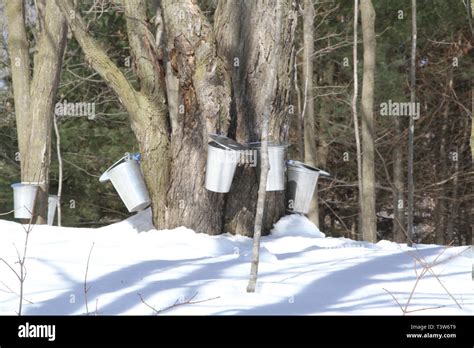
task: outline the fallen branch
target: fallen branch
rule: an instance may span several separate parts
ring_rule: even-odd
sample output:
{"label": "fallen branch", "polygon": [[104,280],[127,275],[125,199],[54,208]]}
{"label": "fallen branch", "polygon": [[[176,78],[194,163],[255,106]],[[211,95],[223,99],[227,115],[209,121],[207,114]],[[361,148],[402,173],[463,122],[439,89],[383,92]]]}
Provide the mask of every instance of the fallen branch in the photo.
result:
{"label": "fallen branch", "polygon": [[[445,248],[442,253],[438,255],[436,259],[432,262],[427,264],[426,260],[422,260],[418,259],[418,261],[423,267],[423,271],[426,270],[424,273],[422,271],[422,277],[425,273],[429,272],[432,276],[434,276],[439,283],[460,309],[462,309],[462,307],[455,298],[449,291],[441,281],[438,275],[434,272],[432,268],[455,257],[456,257],[465,252],[465,250],[453,256],[440,261],[436,261],[444,252],[449,246]],[[415,256],[413,255],[413,257],[417,257]]]}
{"label": "fallen branch", "polygon": [[140,293],[138,293],[138,295],[142,303],[146,305],[149,308],[153,310],[153,315],[158,315],[158,314],[163,312],[183,305],[196,304],[213,300],[220,298],[220,296],[215,297],[197,301],[192,301],[197,295],[199,293],[195,292],[188,300],[182,302],[178,299],[173,305],[166,307],[162,309],[157,309],[149,304],[145,301]]}
{"label": "fallen branch", "polygon": [[[440,306],[418,309],[412,310],[408,310],[408,306],[409,306],[412,300],[417,287],[422,278],[428,273],[434,276],[444,290],[451,298],[460,309],[462,309],[462,307],[456,299],[441,281],[438,274],[433,271],[433,267],[452,259],[464,253],[468,248],[450,257],[440,260],[441,257],[452,244],[452,242],[447,246],[437,255],[433,261],[429,262],[424,258],[415,244],[413,244],[416,250],[417,254],[410,251],[405,251],[413,257],[414,265],[414,269],[416,276],[416,280],[414,285],[411,291],[408,299],[404,307],[400,303],[397,299],[391,292],[384,288],[383,289],[390,295],[400,308],[404,315],[415,312],[425,310],[432,309],[436,309],[445,307],[444,305]],[[421,273],[418,273],[417,266],[417,261],[422,267]]]}
{"label": "fallen branch", "polygon": [[14,209],[12,210],[4,213],[0,213],[0,216],[3,216],[8,215],[14,212],[16,210]]}
{"label": "fallen branch", "polygon": [[393,299],[398,305],[400,308],[402,312],[404,312],[404,308],[403,307],[394,295],[388,290],[384,288],[382,289],[387,292]]}
{"label": "fallen branch", "polygon": [[[7,293],[12,293],[20,297],[20,295],[8,286],[5,282],[1,281],[0,282],[7,290],[0,289],[0,291]],[[33,304],[35,303],[25,298],[23,299],[26,303],[27,301],[29,304]]]}
{"label": "fallen branch", "polygon": [[409,310],[404,309],[403,307],[392,293],[388,290],[384,288],[382,289],[387,292],[393,299],[398,305],[404,314],[412,313],[414,312],[426,310],[437,309],[442,308],[447,306],[444,305],[433,307],[428,307],[419,309]]}

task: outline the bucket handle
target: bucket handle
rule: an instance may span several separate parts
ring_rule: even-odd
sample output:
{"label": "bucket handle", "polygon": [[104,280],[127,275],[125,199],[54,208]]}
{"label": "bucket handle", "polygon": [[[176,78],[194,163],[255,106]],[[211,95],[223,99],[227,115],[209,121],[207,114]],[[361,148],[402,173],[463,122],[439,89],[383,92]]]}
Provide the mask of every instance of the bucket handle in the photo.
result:
{"label": "bucket handle", "polygon": [[127,158],[129,159],[133,157],[129,154],[127,154],[121,158],[111,166],[100,176],[99,181],[100,182],[104,182],[110,180],[110,178],[108,175],[111,170],[123,161],[127,159]]}

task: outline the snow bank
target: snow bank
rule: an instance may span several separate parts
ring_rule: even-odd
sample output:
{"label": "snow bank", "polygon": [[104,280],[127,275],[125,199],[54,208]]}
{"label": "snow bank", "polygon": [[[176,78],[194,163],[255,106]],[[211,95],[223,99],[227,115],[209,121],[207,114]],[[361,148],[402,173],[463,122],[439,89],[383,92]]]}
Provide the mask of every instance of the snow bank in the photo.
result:
{"label": "snow bank", "polygon": [[314,224],[308,219],[305,216],[297,214],[292,214],[282,217],[275,225],[271,232],[272,236],[290,236],[303,237],[320,238],[324,238],[325,234],[320,231],[315,224]]}
{"label": "snow bank", "polygon": [[[305,216],[293,215],[285,216],[274,226],[271,235],[262,237],[258,284],[256,294],[246,294],[253,239],[226,234],[215,236],[200,234],[184,227],[159,231],[153,228],[150,209],[118,223],[100,228],[78,228],[35,226],[31,232],[26,265],[28,272],[25,289],[25,313],[31,315],[80,315],[85,313],[83,289],[85,269],[89,251],[94,243],[88,274],[89,308],[95,308],[97,302],[98,315],[150,315],[152,311],[140,301],[139,294],[154,308],[164,308],[197,294],[194,300],[212,300],[174,308],[166,314],[185,315],[255,315],[268,314],[272,315],[335,314],[401,315],[399,307],[383,289],[391,291],[402,304],[408,298],[416,278],[411,254],[406,252],[406,246],[386,241],[375,244],[359,242],[344,238],[327,238]],[[474,301],[471,274],[472,261],[468,256],[467,248],[456,247],[443,252],[443,264],[434,268],[445,286],[458,300],[463,308],[459,309],[433,276],[422,279],[410,304],[410,309],[444,306],[438,309],[420,311],[415,314],[473,315]],[[20,224],[0,220],[0,255],[14,268],[17,257],[15,246],[21,251],[25,234]],[[18,281],[6,265],[0,264],[0,315],[14,315],[18,304]],[[418,245],[409,251],[418,253],[428,261],[435,259],[445,248],[435,245]]]}

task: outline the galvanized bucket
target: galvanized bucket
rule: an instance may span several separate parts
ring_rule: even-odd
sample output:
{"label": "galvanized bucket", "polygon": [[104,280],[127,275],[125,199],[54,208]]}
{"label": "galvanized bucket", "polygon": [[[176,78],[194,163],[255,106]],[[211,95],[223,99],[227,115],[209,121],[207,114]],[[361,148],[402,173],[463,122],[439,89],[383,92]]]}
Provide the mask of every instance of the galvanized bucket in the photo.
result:
{"label": "galvanized bucket", "polygon": [[206,165],[205,188],[210,191],[221,193],[225,193],[229,192],[236,168],[239,162],[242,151],[247,150],[244,146],[233,140],[224,136],[212,134],[209,136],[214,141],[208,142],[208,148]]}
{"label": "galvanized bucket", "polygon": [[150,205],[151,201],[143,177],[138,160],[128,155],[122,158],[105,171],[99,179],[100,182],[104,182],[110,179],[129,212],[135,212],[143,210]]}
{"label": "galvanized bucket", "polygon": [[15,183],[10,186],[13,188],[14,200],[14,217],[20,219],[31,219],[34,208],[37,192],[39,187],[38,184],[32,183]]}
{"label": "galvanized bucket", "polygon": [[[266,191],[281,191],[285,189],[285,171],[286,169],[285,164],[286,148],[290,145],[285,143],[278,143],[269,141],[268,145],[269,169],[267,181]],[[260,151],[261,147],[261,142],[256,142],[252,143],[249,143],[248,146],[257,150],[257,170],[258,178],[260,177],[261,163],[261,155]]]}
{"label": "galvanized bucket", "polygon": [[298,161],[288,160],[287,163],[288,172],[287,197],[287,211],[294,213],[298,213],[307,214],[309,211],[311,202],[317,183],[319,176],[329,176],[329,173],[326,172]]}
{"label": "galvanized bucket", "polygon": [[58,203],[58,196],[54,195],[49,195],[48,198],[48,211],[47,224],[51,226],[52,225],[53,225],[55,215]]}

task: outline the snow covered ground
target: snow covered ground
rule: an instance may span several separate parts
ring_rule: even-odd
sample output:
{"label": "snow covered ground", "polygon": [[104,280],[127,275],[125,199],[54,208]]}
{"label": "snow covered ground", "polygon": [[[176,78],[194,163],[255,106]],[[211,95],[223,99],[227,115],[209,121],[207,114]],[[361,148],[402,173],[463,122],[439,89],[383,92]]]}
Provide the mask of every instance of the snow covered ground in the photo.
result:
{"label": "snow covered ground", "polygon": [[[30,235],[26,264],[25,301],[24,314],[37,315],[79,315],[85,313],[84,280],[88,255],[94,241],[88,272],[87,292],[89,312],[97,311],[99,315],[129,314],[134,315],[149,315],[154,313],[146,304],[158,309],[191,299],[198,303],[179,305],[162,313],[174,315],[203,315],[207,314],[228,315],[288,314],[295,315],[401,315],[402,311],[385,288],[404,306],[416,280],[413,254],[430,262],[437,258],[441,263],[432,269],[463,309],[458,307],[436,278],[428,273],[419,283],[407,310],[438,308],[416,311],[411,315],[474,315],[474,302],[471,251],[469,247],[455,247],[447,249],[434,245],[418,245],[416,249],[386,241],[373,244],[342,238],[327,238],[306,218],[294,215],[282,218],[269,236],[263,238],[257,290],[253,295],[246,292],[250,263],[252,239],[230,235],[210,236],[196,233],[186,228],[158,231],[153,229],[149,209],[119,223],[96,229],[35,226]],[[0,220],[0,257],[18,270],[15,246],[22,252],[25,233],[18,223]],[[0,315],[14,315],[18,307],[18,281],[5,264],[0,264]],[[418,275],[422,272],[422,265],[416,263]],[[139,293],[146,303],[141,302]]]}

